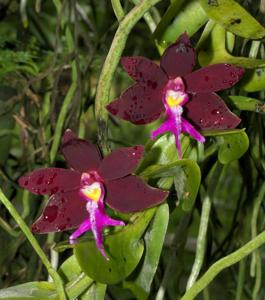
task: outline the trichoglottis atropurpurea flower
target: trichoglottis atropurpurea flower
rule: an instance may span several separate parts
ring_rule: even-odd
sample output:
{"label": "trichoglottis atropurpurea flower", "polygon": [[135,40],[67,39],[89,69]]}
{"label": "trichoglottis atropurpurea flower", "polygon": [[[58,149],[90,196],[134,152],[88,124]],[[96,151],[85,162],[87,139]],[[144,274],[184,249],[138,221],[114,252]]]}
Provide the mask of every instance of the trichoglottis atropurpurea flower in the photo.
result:
{"label": "trichoglottis atropurpurea flower", "polygon": [[130,122],[138,125],[150,123],[159,118],[162,112],[166,111],[166,117],[162,125],[151,133],[151,139],[165,132],[170,132],[174,134],[179,158],[181,158],[180,134],[183,132],[188,134],[198,141],[203,143],[205,139],[198,130],[222,130],[234,128],[240,123],[240,119],[236,115],[231,112],[223,101],[215,92],[226,89],[237,83],[244,73],[244,69],[232,65],[223,63],[211,65],[192,72],[196,59],[195,49],[192,46],[188,35],[184,32],[176,42],[167,48],[162,56],[159,66],[147,58],[138,56],[124,57],[121,60],[122,65],[129,75],[134,79],[135,83],[126,90],[122,95],[107,106],[107,110],[114,115]]}
{"label": "trichoglottis atropurpurea flower", "polygon": [[64,135],[62,144],[61,151],[71,169],[55,168],[43,168],[35,170],[19,179],[20,186],[37,195],[50,195],[48,203],[39,217],[32,226],[33,233],[44,233],[55,232],[77,228],[72,234],[69,239],[70,243],[74,243],[77,238],[87,231],[92,231],[96,242],[97,247],[105,258],[108,258],[104,250],[103,239],[103,231],[106,226],[123,226],[126,224],[122,221],[113,219],[105,213],[104,202],[113,209],[124,213],[139,211],[157,205],[165,200],[168,195],[168,192],[149,186],[141,179],[132,173],[136,168],[144,153],[144,146],[127,147],[116,149],[103,159],[97,147],[97,146],[85,140],[77,138],[71,130],[67,130]]}

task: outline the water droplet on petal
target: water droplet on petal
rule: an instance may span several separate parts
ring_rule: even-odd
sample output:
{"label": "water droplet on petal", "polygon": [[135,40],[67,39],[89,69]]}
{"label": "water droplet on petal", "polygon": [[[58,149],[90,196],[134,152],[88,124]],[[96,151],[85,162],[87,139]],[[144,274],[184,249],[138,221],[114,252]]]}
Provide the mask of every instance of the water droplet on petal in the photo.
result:
{"label": "water droplet on petal", "polygon": [[50,223],[52,223],[56,218],[58,214],[58,206],[54,205],[53,205],[46,207],[46,208],[43,215],[44,216],[44,220]]}

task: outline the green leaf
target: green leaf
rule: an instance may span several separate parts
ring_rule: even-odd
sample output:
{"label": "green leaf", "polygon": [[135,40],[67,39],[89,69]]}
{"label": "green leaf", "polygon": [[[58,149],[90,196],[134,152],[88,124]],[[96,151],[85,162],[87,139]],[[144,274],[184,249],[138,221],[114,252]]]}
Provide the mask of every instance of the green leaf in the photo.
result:
{"label": "green leaf", "polygon": [[94,282],[89,288],[80,298],[80,300],[103,300],[105,299],[105,295],[107,286],[108,285],[100,283],[98,282]]}
{"label": "green leaf", "polygon": [[63,262],[63,263],[60,267],[58,273],[59,271],[60,276],[66,281],[64,282],[70,282],[68,281],[75,280],[82,272],[82,271],[74,255],[73,255]]}
{"label": "green leaf", "polygon": [[205,43],[206,47],[205,48],[201,47],[201,50],[198,55],[198,59],[201,66],[205,66],[210,64],[223,63],[227,63],[251,69],[263,66],[265,66],[265,59],[259,59],[244,57],[239,57],[233,56],[227,52],[226,45],[226,32],[224,28],[220,25],[216,24],[211,32],[209,39],[207,39],[207,43]]}
{"label": "green leaf", "polygon": [[154,276],[156,272],[166,233],[169,219],[169,212],[168,205],[165,203],[158,207],[155,216],[144,237],[145,245],[145,250],[146,248],[144,259],[140,269],[141,270],[137,269],[137,274],[134,275],[132,279],[124,282],[124,288],[130,288],[138,300],[147,299],[150,292],[151,286]]}
{"label": "green leaf", "polygon": [[265,90],[265,68],[257,68],[253,70],[248,70],[244,76],[243,80],[240,82],[240,86],[244,91],[249,92],[253,92]]}
{"label": "green leaf", "polygon": [[58,299],[56,295],[54,294],[56,293],[55,286],[53,283],[43,282],[30,282],[23,284],[4,289],[0,290],[0,299],[3,300],[37,300]]}
{"label": "green leaf", "polygon": [[227,130],[217,130],[219,131],[212,130],[202,131],[202,134],[205,136],[221,136],[235,134],[240,133],[245,131],[245,129],[232,129]]}
{"label": "green leaf", "polygon": [[201,178],[201,174],[200,169],[196,162],[192,160],[188,159],[183,159],[167,165],[154,165],[149,167],[141,173],[141,176],[151,178],[163,178],[165,177],[174,178],[174,183],[175,189],[177,193],[178,201],[180,202],[181,206],[184,211],[190,211],[192,208],[197,195],[200,184]]}
{"label": "green leaf", "polygon": [[230,96],[232,95],[228,96],[228,97],[234,106],[238,109],[247,111],[251,111],[259,113],[265,113],[265,104],[264,102],[253,98],[241,96]]}
{"label": "green leaf", "polygon": [[223,137],[218,137],[217,140],[219,142],[220,146],[218,153],[218,160],[223,164],[227,164],[231,162],[240,158],[247,150],[249,146],[249,140],[247,134],[244,132],[239,132],[239,133],[227,135],[221,136]]}
{"label": "green leaf", "polygon": [[186,2],[176,0],[172,3],[158,25],[156,30],[154,34],[154,38],[163,50],[170,44],[176,41],[177,38],[185,31],[191,36],[194,34],[207,22],[208,18],[200,4],[197,0],[185,1]]}
{"label": "green leaf", "polygon": [[89,277],[101,283],[113,284],[121,281],[129,275],[137,266],[143,254],[144,248],[141,238],[144,232],[155,212],[156,208],[152,208],[136,215],[136,219],[133,223],[128,225],[122,230],[111,235],[106,236],[104,243],[104,246],[109,259],[108,261],[103,257],[97,248],[94,241],[76,244],[74,248],[74,253],[81,268]]}
{"label": "green leaf", "polygon": [[253,17],[238,3],[232,0],[200,0],[200,4],[205,11],[207,15],[217,23],[218,23],[228,30],[239,36],[251,39],[262,39],[265,35],[265,28]]}

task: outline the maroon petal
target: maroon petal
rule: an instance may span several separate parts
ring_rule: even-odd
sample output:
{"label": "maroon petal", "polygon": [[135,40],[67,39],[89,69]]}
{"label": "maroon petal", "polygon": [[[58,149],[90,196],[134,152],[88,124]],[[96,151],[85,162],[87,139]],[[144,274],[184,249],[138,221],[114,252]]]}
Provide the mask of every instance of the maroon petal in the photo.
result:
{"label": "maroon petal", "polygon": [[161,59],[160,66],[167,74],[171,79],[181,76],[185,75],[191,72],[195,64],[196,58],[195,50],[192,46],[188,35],[184,32],[177,41],[166,49]]}
{"label": "maroon petal", "polygon": [[227,64],[215,64],[200,69],[196,71],[185,76],[184,77],[187,89],[186,88],[187,92],[212,92],[222,90],[229,88],[238,82],[244,73],[244,69],[242,68]]}
{"label": "maroon petal", "polygon": [[150,60],[144,57],[140,57],[134,56],[132,57],[122,57],[121,62],[123,67],[132,78],[141,85],[144,86],[148,87],[151,89],[156,90],[162,87],[166,83],[168,79],[166,74],[164,72],[160,67]]}
{"label": "maroon petal", "polygon": [[135,124],[146,124],[151,122],[157,119],[160,115],[164,108],[162,100],[162,91],[155,92],[148,88],[135,84],[127,89],[121,96],[120,98],[116,100],[111,103],[106,107],[109,112],[116,116],[120,118],[131,122]]}
{"label": "maroon petal", "polygon": [[71,129],[66,129],[63,136],[62,141],[62,145],[66,144],[68,142],[73,139],[76,139],[77,137]]}
{"label": "maroon petal", "polygon": [[88,216],[86,209],[86,201],[82,199],[79,195],[79,190],[63,193],[58,193],[51,196],[47,205],[44,209],[40,217],[36,220],[32,226],[32,231],[35,233],[41,233],[56,232],[70,229],[79,226]]}
{"label": "maroon petal", "polygon": [[217,94],[213,93],[199,93],[192,96],[191,100],[185,105],[186,109],[186,115],[193,125],[195,125],[200,129],[205,130],[216,129],[220,130],[234,128],[239,124],[241,120],[236,115],[232,113],[221,98]]}
{"label": "maroon petal", "polygon": [[107,191],[106,202],[110,207],[118,211],[123,212],[130,212],[139,211],[156,205],[164,201],[168,195],[168,192],[157,189],[149,186],[145,183],[139,178],[133,175],[131,175],[126,177],[107,182],[106,187]]}
{"label": "maroon petal", "polygon": [[144,152],[144,147],[139,145],[134,147],[120,148],[114,151],[103,159],[98,171],[101,176],[104,180],[111,180],[123,177],[127,175],[132,173],[135,169],[138,163],[142,157]]}
{"label": "maroon petal", "polygon": [[67,134],[63,141],[62,145],[61,150],[67,162],[72,168],[81,172],[87,172],[93,170],[97,170],[101,160],[101,156],[97,146],[93,144],[88,141],[74,137],[69,134]]}
{"label": "maroon petal", "polygon": [[78,172],[70,170],[57,168],[44,168],[38,169],[30,173],[23,176],[19,179],[19,185],[24,188],[35,194],[42,195],[49,194],[53,194],[59,191],[67,191],[75,189],[79,187],[80,185],[81,174]]}

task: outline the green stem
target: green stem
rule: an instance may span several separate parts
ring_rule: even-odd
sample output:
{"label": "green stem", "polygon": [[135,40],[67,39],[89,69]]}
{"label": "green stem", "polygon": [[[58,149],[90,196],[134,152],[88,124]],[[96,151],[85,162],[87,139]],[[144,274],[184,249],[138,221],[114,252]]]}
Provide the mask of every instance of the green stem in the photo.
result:
{"label": "green stem", "polygon": [[119,23],[123,18],[124,16],[125,15],[123,9],[121,5],[120,0],[111,0],[112,7],[115,15]]}
{"label": "green stem", "polygon": [[3,204],[9,212],[16,222],[25,235],[35,251],[37,253],[41,260],[43,264],[46,268],[49,274],[53,279],[57,289],[58,295],[60,300],[66,300],[67,298],[64,289],[63,283],[60,277],[57,272],[53,269],[50,263],[42,249],[38,243],[36,239],[22,218],[18,213],[15,208],[12,204],[4,194],[0,188],[0,199]]}
{"label": "green stem", "polygon": [[265,243],[265,230],[263,232],[239,249],[214,263],[202,277],[188,290],[180,300],[193,300],[211,281],[224,269],[229,267],[238,262],[257,249]]}
{"label": "green stem", "polygon": [[211,208],[211,201],[208,195],[206,195],[202,205],[202,211],[200,221],[199,231],[197,241],[195,260],[193,265],[192,270],[187,283],[187,287],[186,290],[190,289],[192,285],[193,285],[197,278],[201,269],[204,259],[206,243],[206,238],[209,221],[209,219]]}
{"label": "green stem", "polygon": [[117,67],[123,50],[126,44],[127,39],[130,32],[134,26],[143,16],[150,8],[161,0],[144,0],[132,9],[123,19],[120,23],[113,40],[112,44],[105,61],[99,78],[97,91],[95,101],[95,109],[96,117],[98,124],[98,134],[99,142],[104,152],[107,152],[108,148],[107,141],[107,120],[108,116],[105,107],[109,102],[109,95],[112,81],[114,73]]}
{"label": "green stem", "polygon": [[244,259],[240,261],[239,266],[239,273],[237,282],[236,295],[236,299],[234,300],[241,300],[242,298],[244,285],[245,277],[245,261]]}
{"label": "green stem", "polygon": [[[258,213],[263,200],[265,195],[265,183],[263,183],[263,184],[261,187],[258,195],[254,201],[254,205],[253,210],[251,222],[251,237],[253,238],[257,236],[257,229]],[[251,261],[251,271],[250,273],[253,278],[255,275],[255,253],[253,253]]]}
{"label": "green stem", "polygon": [[[63,102],[62,107],[57,120],[55,131],[53,140],[50,153],[50,162],[53,163],[55,159],[60,143],[63,128],[65,119],[67,115],[68,109],[75,94],[78,84],[77,82],[78,80],[77,64],[74,60],[71,64],[72,72],[71,77],[72,75],[72,81],[71,85]],[[74,51],[74,43],[72,35],[69,28],[67,26],[66,33],[66,38],[68,46],[70,52]]]}
{"label": "green stem", "polygon": [[[151,32],[153,33],[155,30],[157,26],[156,22],[155,21],[150,12],[146,12],[143,17]],[[136,5],[138,5],[140,2],[140,0],[130,0]]]}

